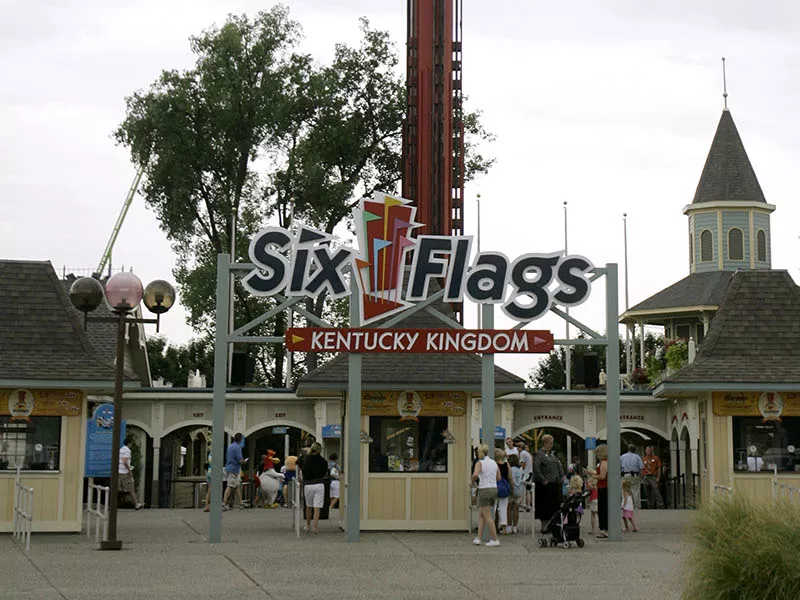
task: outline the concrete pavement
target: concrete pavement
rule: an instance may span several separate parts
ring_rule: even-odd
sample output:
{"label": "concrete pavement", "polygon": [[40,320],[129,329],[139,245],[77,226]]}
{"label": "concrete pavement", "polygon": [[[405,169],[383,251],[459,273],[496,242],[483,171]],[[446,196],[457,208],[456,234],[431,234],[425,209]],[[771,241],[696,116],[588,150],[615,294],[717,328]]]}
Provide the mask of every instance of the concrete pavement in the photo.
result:
{"label": "concrete pavement", "polygon": [[663,600],[679,598],[681,561],[687,550],[685,529],[690,525],[692,511],[641,511],[637,516],[642,532],[625,534],[622,543],[608,542],[587,535],[584,549],[538,548],[530,534],[502,536],[500,548],[474,547],[468,533],[362,533],[362,542],[348,545],[335,517],[322,523],[320,535],[302,534],[298,540],[291,529],[291,510],[235,510],[223,514],[223,542],[215,545],[207,544],[208,514],[198,510],[120,510],[118,532],[125,545],[121,552],[100,552],[85,535],[34,534],[28,556],[6,535],[0,536],[0,599],[155,599],[265,599],[434,598],[441,600],[472,598],[535,599],[591,597],[595,600],[617,600],[630,597],[656,597]]}

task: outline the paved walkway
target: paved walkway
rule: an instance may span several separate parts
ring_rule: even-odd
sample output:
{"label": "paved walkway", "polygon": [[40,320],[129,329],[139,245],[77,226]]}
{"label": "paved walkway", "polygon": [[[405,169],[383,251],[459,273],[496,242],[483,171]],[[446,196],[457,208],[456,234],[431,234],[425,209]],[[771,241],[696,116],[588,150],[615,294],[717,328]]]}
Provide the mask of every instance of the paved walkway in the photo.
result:
{"label": "paved walkway", "polygon": [[223,543],[207,544],[208,514],[198,510],[119,511],[119,536],[125,543],[121,552],[101,552],[83,535],[33,535],[28,556],[6,535],[0,536],[0,599],[167,599],[174,600],[215,598],[229,600],[274,599],[431,599],[442,600],[470,598],[512,599],[589,598],[599,600],[644,597],[665,600],[679,598],[681,559],[687,548],[685,531],[693,513],[689,511],[641,511],[641,533],[624,534],[624,541],[618,543],[587,537],[585,549],[538,548],[530,534],[502,537],[500,548],[475,547],[467,533],[363,533],[361,543],[348,544],[335,519],[321,523],[321,534],[295,537],[291,529],[291,510],[236,510],[223,514]]}

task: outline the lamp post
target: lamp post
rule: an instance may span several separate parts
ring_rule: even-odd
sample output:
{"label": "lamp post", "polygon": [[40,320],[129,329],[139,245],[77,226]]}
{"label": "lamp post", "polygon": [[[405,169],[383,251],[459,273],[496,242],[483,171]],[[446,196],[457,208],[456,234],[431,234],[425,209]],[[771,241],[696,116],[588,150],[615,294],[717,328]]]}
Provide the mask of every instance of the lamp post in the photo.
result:
{"label": "lamp post", "polygon": [[[125,344],[125,326],[129,323],[153,323],[159,325],[160,315],[168,311],[174,304],[176,295],[172,285],[162,280],[153,281],[144,289],[138,277],[132,273],[123,272],[112,276],[106,283],[105,294],[101,282],[91,277],[84,277],[75,281],[70,288],[70,299],[74,307],[84,313],[84,317],[99,306],[104,296],[115,316],[107,318],[91,318],[96,321],[117,322],[117,344],[116,353],[114,403],[114,418],[113,422],[107,539],[101,541],[100,550],[121,550],[122,541],[117,539],[117,517],[119,481],[118,466],[121,441],[122,399],[124,372]],[[142,300],[149,311],[157,315],[157,319],[146,319],[129,316],[137,308]]]}

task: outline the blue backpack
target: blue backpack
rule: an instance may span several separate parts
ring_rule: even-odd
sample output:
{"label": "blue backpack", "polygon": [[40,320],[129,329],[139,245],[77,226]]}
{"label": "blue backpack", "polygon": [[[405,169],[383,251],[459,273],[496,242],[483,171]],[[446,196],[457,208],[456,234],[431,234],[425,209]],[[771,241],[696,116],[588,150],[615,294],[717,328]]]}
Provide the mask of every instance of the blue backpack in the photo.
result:
{"label": "blue backpack", "polygon": [[510,486],[508,482],[505,478],[501,477],[501,478],[497,483],[497,488],[498,498],[505,498],[509,497],[510,493]]}

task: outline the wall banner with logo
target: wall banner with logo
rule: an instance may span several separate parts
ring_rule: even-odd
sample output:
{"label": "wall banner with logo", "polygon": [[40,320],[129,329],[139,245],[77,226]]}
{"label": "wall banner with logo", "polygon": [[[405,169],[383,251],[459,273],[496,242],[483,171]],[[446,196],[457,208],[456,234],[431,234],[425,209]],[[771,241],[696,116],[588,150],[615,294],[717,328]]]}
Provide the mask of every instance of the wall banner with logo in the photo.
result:
{"label": "wall banner with logo", "polygon": [[716,392],[712,393],[713,413],[719,416],[748,416],[761,417],[768,420],[791,416],[800,416],[800,392]]}
{"label": "wall banner with logo", "polygon": [[362,393],[362,400],[361,407],[362,415],[375,416],[388,416],[412,419],[417,417],[442,416],[466,416],[466,392],[438,391],[370,391]]}
{"label": "wall banner with logo", "polygon": [[0,391],[0,416],[10,415],[13,419],[26,420],[32,416],[77,416],[81,414],[83,396],[81,391],[71,390],[8,389]]}

